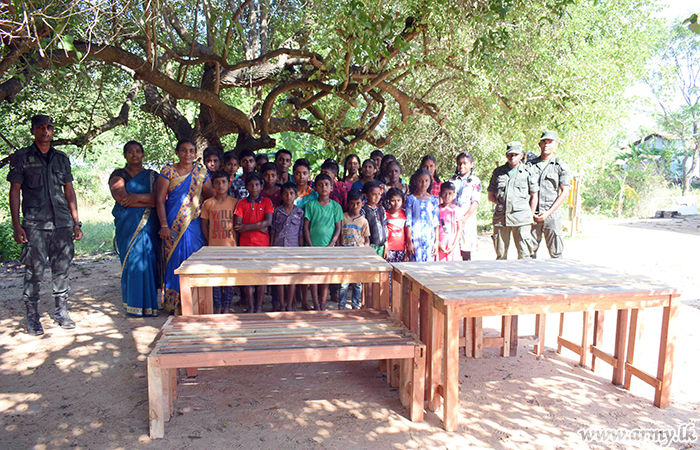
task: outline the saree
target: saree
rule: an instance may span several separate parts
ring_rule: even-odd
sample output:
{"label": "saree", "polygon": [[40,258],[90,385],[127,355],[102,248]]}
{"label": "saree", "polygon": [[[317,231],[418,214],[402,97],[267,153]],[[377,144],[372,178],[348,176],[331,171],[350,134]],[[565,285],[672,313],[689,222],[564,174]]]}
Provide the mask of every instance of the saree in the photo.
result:
{"label": "saree", "polygon": [[192,172],[181,177],[175,169],[169,163],[161,171],[160,175],[170,181],[165,206],[168,225],[174,238],[163,241],[166,264],[162,293],[164,309],[179,314],[181,310],[180,305],[180,293],[179,276],[173,273],[191,254],[198,250],[204,245],[205,241],[201,228],[201,195],[202,187],[208,176],[208,170],[201,166],[195,166]]}
{"label": "saree", "polygon": [[[139,316],[157,316],[159,308],[157,290],[157,261],[158,235],[159,225],[155,208],[139,207],[125,207],[116,202],[112,212],[114,218],[116,239],[122,268],[121,287],[123,304],[128,315]],[[151,170],[144,170],[124,184],[128,194],[144,194],[151,193],[157,173]]]}

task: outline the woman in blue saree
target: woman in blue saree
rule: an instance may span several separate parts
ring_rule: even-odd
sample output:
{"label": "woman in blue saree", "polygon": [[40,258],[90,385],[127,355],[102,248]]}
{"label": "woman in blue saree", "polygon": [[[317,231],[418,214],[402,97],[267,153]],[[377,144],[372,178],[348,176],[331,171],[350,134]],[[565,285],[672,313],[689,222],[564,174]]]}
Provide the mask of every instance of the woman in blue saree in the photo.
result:
{"label": "woman in blue saree", "polygon": [[163,166],[156,182],[156,205],[160,228],[159,234],[164,246],[166,268],[162,291],[163,305],[164,309],[177,314],[181,313],[179,278],[174,272],[184,260],[204,245],[205,241],[201,228],[200,214],[202,201],[214,195],[207,169],[194,163],[196,156],[196,146],[192,141],[183,140],[178,142],[176,150],[179,162]]}
{"label": "woman in blue saree", "polygon": [[139,316],[157,316],[159,307],[157,292],[157,269],[158,223],[155,211],[155,196],[153,188],[158,173],[143,167],[144,150],[141,144],[135,141],[131,141],[124,145],[124,154],[127,164],[123,169],[116,170],[110,175],[109,184],[111,193],[116,202],[112,212],[115,224],[117,245],[122,266],[121,290],[123,303],[128,315]]}

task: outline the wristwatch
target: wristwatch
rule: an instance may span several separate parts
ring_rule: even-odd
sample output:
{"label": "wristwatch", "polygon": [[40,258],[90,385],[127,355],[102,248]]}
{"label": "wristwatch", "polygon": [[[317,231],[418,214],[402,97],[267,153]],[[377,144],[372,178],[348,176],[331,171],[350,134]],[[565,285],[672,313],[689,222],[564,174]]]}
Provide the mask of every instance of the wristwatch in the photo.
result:
{"label": "wristwatch", "polygon": [[74,226],[77,226],[82,227],[82,222],[80,221],[76,221],[78,222],[74,222]]}

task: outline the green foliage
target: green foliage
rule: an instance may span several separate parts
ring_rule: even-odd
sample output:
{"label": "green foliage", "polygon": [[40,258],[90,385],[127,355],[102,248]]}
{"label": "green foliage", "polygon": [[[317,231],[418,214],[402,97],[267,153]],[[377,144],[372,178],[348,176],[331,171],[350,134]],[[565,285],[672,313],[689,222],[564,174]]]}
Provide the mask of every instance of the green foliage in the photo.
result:
{"label": "green foliage", "polygon": [[113,222],[104,222],[96,220],[83,221],[83,238],[79,241],[75,241],[75,250],[76,254],[81,256],[99,253],[111,252],[113,247],[112,243],[114,236],[114,226]]}

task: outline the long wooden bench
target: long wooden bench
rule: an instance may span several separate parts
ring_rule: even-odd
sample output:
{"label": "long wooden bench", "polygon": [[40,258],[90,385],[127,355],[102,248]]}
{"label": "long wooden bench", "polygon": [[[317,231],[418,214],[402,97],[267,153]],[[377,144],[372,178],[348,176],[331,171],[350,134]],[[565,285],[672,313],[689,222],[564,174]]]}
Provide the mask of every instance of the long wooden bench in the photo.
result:
{"label": "long wooden bench", "polygon": [[179,316],[170,317],[157,336],[155,347],[148,358],[148,378],[150,435],[152,439],[164,437],[164,423],[170,419],[177,394],[177,369],[191,367],[208,367],[340,361],[400,360],[400,398],[403,405],[408,408],[411,421],[423,421],[425,366],[425,347],[413,333],[387,311],[365,310],[342,311],[319,311],[254,314]]}

